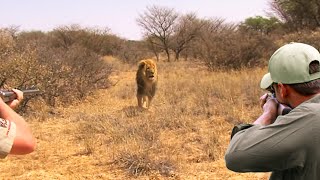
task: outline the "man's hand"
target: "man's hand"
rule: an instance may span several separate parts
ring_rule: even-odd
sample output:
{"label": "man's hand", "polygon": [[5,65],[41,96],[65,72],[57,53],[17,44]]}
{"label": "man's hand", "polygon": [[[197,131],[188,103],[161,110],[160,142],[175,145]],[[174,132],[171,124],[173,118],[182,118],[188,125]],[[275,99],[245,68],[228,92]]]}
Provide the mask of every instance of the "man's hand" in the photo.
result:
{"label": "man's hand", "polygon": [[20,103],[23,99],[23,92],[17,89],[12,89],[12,90],[15,94],[16,92],[17,98],[11,101],[7,102],[8,106],[12,108],[13,109],[15,109]]}
{"label": "man's hand", "polygon": [[268,94],[265,94],[268,96],[262,95],[264,96],[260,97],[260,103],[264,102],[263,106],[262,104],[263,113],[268,113],[272,118],[273,119],[271,123],[270,124],[274,122],[274,121],[278,115],[278,106],[279,104],[276,98],[273,97]]}
{"label": "man's hand", "polygon": [[264,95],[260,97],[260,106],[261,106],[263,110],[263,114],[253,123],[255,124],[268,125],[273,123],[277,117],[278,115],[278,101],[274,98],[268,95],[269,94],[264,94]]}

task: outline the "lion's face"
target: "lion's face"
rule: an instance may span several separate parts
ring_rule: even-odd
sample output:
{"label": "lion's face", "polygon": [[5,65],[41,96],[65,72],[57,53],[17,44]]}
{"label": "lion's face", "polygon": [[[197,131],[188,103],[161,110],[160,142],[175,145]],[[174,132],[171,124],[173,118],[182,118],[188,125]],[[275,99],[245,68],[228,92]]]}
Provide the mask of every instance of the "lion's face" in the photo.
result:
{"label": "lion's face", "polygon": [[143,68],[143,72],[146,80],[152,81],[156,81],[157,79],[157,68],[155,63],[151,60],[145,60],[141,62],[140,67]]}

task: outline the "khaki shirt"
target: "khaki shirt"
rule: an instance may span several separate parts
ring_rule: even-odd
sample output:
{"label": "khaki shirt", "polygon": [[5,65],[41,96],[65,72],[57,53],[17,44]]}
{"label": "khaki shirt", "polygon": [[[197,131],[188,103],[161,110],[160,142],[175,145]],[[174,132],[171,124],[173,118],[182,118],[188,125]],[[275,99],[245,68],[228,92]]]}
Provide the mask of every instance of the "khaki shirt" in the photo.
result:
{"label": "khaki shirt", "polygon": [[316,180],[320,179],[320,94],[301,104],[295,108],[288,114],[283,116],[279,116],[273,124],[265,126],[259,125],[255,125],[247,129],[240,131],[233,136],[226,153],[225,158],[228,169],[238,172],[272,172],[270,179],[275,180]]}
{"label": "khaki shirt", "polygon": [[12,121],[5,120],[0,118],[0,158],[4,158],[10,153],[14,140],[14,139],[16,135],[16,127],[15,123],[11,122]]}

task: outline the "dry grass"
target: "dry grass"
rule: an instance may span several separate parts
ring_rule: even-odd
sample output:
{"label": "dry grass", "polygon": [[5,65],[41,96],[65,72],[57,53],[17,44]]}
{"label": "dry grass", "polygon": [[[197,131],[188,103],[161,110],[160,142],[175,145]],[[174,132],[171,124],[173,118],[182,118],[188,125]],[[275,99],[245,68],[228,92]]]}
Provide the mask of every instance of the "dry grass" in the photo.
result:
{"label": "dry grass", "polygon": [[241,122],[249,122],[256,118],[261,111],[258,106],[258,97],[263,93],[259,88],[259,81],[265,71],[260,69],[234,72],[208,72],[201,65],[180,62],[168,64],[159,62],[159,88],[150,110],[142,111],[136,108],[135,88],[135,67],[129,68],[114,73],[111,81],[118,82],[109,89],[98,92],[80,104],[65,109],[61,108],[56,110],[57,114],[53,116],[43,115],[28,119],[39,144],[35,153],[25,156],[11,156],[1,161],[2,170],[1,179],[130,179],[267,179],[267,174],[254,174],[250,173],[242,174],[231,172],[225,167],[224,154],[229,141],[230,133],[234,123]]}

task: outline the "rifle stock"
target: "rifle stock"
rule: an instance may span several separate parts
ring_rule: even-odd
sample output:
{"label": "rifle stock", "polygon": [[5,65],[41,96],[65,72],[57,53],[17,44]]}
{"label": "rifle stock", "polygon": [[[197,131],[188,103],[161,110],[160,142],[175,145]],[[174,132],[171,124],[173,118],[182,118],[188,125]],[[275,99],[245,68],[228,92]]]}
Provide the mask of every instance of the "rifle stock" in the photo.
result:
{"label": "rifle stock", "polygon": [[[13,100],[17,98],[16,94],[12,91],[6,90],[0,90],[0,95],[4,102],[8,102]],[[36,89],[27,89],[25,90],[20,90],[22,91],[24,96],[28,96],[33,95],[40,93],[40,90]]]}

